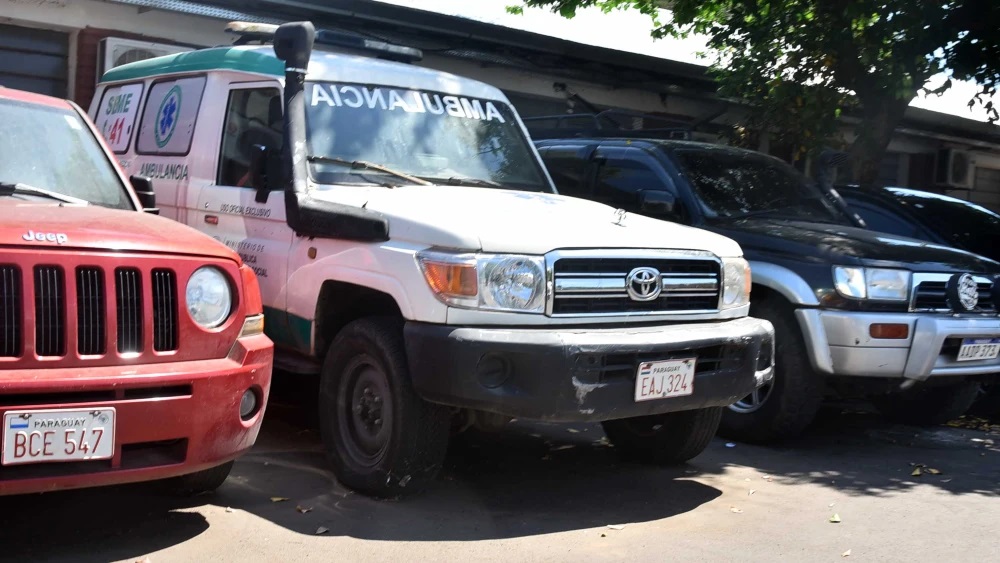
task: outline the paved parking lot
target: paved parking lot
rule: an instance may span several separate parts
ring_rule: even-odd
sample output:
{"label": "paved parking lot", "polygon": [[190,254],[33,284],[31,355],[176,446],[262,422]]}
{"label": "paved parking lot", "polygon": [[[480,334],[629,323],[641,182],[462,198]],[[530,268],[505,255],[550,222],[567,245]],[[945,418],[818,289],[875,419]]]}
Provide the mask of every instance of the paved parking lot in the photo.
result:
{"label": "paved parking lot", "polygon": [[154,496],[144,486],[1,498],[0,559],[71,561],[301,561],[494,560],[498,561],[609,560],[764,560],[977,561],[995,559],[1000,511],[1000,432],[942,427],[928,430],[888,424],[867,413],[826,416],[807,437],[779,448],[729,444],[719,438],[688,467],[661,469],[621,462],[603,440],[599,425],[515,425],[506,433],[465,435],[454,444],[445,470],[435,486],[418,497],[382,503],[345,491],[327,471],[315,429],[299,404],[305,391],[278,389],[256,449],[238,463],[228,482],[215,494],[179,502]]}

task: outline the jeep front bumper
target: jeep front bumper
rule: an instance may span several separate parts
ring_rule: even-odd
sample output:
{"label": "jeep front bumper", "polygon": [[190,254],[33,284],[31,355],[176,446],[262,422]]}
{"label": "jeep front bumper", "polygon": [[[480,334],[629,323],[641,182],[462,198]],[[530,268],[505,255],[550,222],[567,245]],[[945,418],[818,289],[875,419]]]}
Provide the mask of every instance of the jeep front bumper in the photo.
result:
{"label": "jeep front bumper", "polygon": [[[412,380],[417,392],[426,400],[444,405],[481,410],[514,417],[552,421],[598,421],[730,405],[772,378],[774,331],[769,322],[751,317],[725,321],[625,328],[568,328],[546,329],[489,327],[479,328],[408,322],[405,328],[405,339]],[[637,402],[634,395],[639,362],[697,356],[693,395]]]}
{"label": "jeep front bumper", "polygon": [[[988,360],[957,361],[958,348],[964,338],[1000,338],[1000,317],[957,317],[932,314],[851,312],[814,309],[798,309],[796,315],[802,328],[814,369],[826,374],[837,375],[900,378],[923,381],[931,377],[987,374],[1000,371],[1000,358]],[[870,326],[877,323],[908,325],[908,337],[900,339],[877,339],[870,336]]]}

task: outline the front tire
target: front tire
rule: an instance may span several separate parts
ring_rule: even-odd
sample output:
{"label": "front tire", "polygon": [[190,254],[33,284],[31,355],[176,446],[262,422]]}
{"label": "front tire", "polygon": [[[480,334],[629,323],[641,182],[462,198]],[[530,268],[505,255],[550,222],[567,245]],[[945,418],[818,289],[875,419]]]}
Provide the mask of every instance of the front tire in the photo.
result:
{"label": "front tire", "polygon": [[895,422],[920,426],[933,426],[943,424],[959,417],[967,412],[979,394],[979,383],[964,382],[959,384],[944,386],[926,386],[901,392],[873,397],[872,402],[882,415]]}
{"label": "front tire", "polygon": [[638,461],[660,465],[672,465],[684,463],[702,453],[712,440],[719,426],[722,415],[723,407],[712,407],[701,409],[656,415],[644,416],[602,422],[605,433],[612,444],[624,457]]}
{"label": "front tire", "polygon": [[401,319],[389,317],[372,317],[351,322],[337,335],[324,362],[321,374],[319,400],[320,427],[326,451],[338,479],[348,487],[375,497],[392,498],[419,491],[432,482],[443,464],[448,444],[450,415],[446,408],[425,401],[416,394],[411,384],[402,333],[403,323]]}
{"label": "front tire", "polygon": [[799,436],[813,421],[822,403],[823,397],[823,379],[814,372],[808,358],[802,333],[791,309],[787,304],[772,298],[752,302],[750,315],[771,321],[775,330],[775,356],[774,377],[769,383],[727,408],[723,415],[719,434],[738,440],[755,443],[767,443]]}

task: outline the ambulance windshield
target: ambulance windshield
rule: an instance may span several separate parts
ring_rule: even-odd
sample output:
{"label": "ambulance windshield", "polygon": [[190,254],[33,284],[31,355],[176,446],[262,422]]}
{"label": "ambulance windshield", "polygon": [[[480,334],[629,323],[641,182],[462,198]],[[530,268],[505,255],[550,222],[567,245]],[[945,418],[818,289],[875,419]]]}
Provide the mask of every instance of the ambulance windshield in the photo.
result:
{"label": "ambulance windshield", "polygon": [[334,160],[370,163],[436,183],[500,187],[509,189],[543,191],[549,189],[539,165],[510,107],[502,102],[440,93],[379,86],[319,82],[307,84],[305,88],[309,155],[317,158],[310,159],[310,173],[317,184],[370,183],[397,182],[392,176],[371,168],[360,169],[338,164]]}

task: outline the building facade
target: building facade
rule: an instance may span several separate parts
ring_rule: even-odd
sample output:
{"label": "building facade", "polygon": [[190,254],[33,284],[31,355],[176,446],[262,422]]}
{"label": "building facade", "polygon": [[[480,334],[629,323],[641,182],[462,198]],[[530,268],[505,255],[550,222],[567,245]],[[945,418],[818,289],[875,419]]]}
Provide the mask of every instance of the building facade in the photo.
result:
{"label": "building facade", "polygon": [[[223,31],[227,20],[278,22],[308,18],[319,26],[337,28],[422,49],[425,57],[417,64],[478,79],[502,88],[523,116],[584,113],[613,108],[652,114],[691,129],[693,139],[721,143],[724,133],[740,123],[743,109],[738,105],[716,97],[714,83],[701,66],[586,45],[456,17],[365,0],[305,1],[216,0],[208,3],[167,0],[0,0],[0,85],[70,98],[87,108],[100,74],[112,67],[143,58],[196,48],[231,43],[234,38]],[[880,173],[883,183],[947,193],[1000,211],[1000,126],[911,107],[892,142]],[[785,157],[786,148],[770,144],[766,135],[760,135],[760,150]]]}

